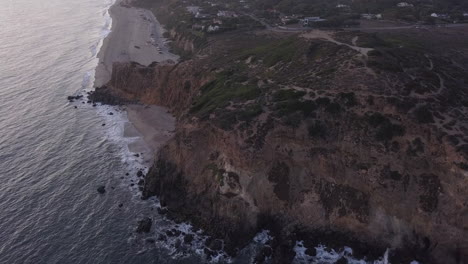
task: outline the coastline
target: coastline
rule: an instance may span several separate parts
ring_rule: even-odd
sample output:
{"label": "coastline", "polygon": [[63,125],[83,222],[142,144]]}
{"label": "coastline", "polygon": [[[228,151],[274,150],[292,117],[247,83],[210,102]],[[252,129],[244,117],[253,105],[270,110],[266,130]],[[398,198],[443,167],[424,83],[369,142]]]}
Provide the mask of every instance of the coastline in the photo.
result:
{"label": "coastline", "polygon": [[[111,31],[104,39],[101,47],[97,55],[99,61],[95,71],[94,88],[104,86],[111,80],[113,63],[120,62],[135,62],[142,65],[147,66],[155,62],[161,62],[169,60],[177,61],[179,57],[169,52],[168,48],[162,35],[164,30],[151,11],[131,6],[129,0],[117,0],[109,9],[109,14],[112,20]],[[144,165],[151,166],[154,154],[164,143],[171,138],[175,125],[175,120],[166,108],[158,106],[134,105],[125,105],[122,109],[126,111],[129,122],[125,123],[123,135],[126,138],[138,138],[127,146],[130,151],[137,154],[144,154]]]}
{"label": "coastline", "polygon": [[150,10],[128,6],[128,1],[117,1],[110,7],[109,11],[112,21],[111,31],[104,40],[100,50],[97,55],[99,62],[96,68],[94,87],[99,87],[105,85],[111,78],[113,62],[135,62],[147,66],[154,62],[160,62],[168,60],[178,60],[178,56],[169,52],[169,48],[165,44],[165,40],[162,36],[164,30]]}

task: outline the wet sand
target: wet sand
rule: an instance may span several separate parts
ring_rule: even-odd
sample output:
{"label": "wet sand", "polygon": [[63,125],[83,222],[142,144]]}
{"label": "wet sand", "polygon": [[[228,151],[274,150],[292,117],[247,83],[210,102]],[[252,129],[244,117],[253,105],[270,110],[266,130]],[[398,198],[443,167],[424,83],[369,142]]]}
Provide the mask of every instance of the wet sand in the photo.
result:
{"label": "wet sand", "polygon": [[[126,108],[128,117],[133,128],[129,127],[125,129],[124,137],[141,136],[148,147],[154,152],[155,152],[166,142],[173,136],[173,132],[175,129],[175,118],[168,112],[166,108],[154,105],[128,105]],[[136,152],[141,146],[136,142],[129,146],[132,152]]]}

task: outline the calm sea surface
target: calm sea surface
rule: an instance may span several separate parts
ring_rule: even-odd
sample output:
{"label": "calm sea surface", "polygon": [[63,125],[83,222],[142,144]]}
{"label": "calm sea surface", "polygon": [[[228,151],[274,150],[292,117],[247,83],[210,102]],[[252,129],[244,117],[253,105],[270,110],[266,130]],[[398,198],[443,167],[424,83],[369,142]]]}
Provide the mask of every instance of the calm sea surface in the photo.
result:
{"label": "calm sea surface", "polygon": [[[137,182],[136,171],[140,166],[137,160],[128,150],[121,137],[125,114],[117,113],[111,117],[106,114],[110,110],[103,107],[96,107],[80,102],[70,103],[65,99],[69,95],[80,94],[92,87],[94,70],[98,62],[96,56],[101,40],[108,32],[112,23],[106,11],[113,2],[106,0],[46,0],[0,0],[0,263],[191,263],[198,262],[192,257],[176,259],[168,241],[168,250],[145,238],[157,238],[164,228],[173,228],[172,224],[156,214],[156,201],[140,201],[136,186],[129,186]],[[138,219],[149,216],[154,219],[153,230],[149,235],[134,234]],[[97,194],[96,187],[105,184],[107,192],[103,195]]]}

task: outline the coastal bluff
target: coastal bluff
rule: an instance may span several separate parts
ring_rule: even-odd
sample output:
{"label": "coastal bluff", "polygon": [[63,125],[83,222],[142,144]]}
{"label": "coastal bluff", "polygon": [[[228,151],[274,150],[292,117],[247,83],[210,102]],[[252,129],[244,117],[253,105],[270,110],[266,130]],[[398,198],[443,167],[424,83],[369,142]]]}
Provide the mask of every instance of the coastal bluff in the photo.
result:
{"label": "coastal bluff", "polygon": [[[214,237],[224,239],[226,252],[233,255],[261,229],[270,229],[273,235],[273,260],[277,263],[288,263],[294,256],[292,249],[296,240],[302,239],[311,245],[327,242],[337,247],[353,244],[357,253],[369,258],[381,256],[389,247],[391,263],[407,263],[415,259],[428,263],[459,264],[468,259],[468,188],[468,151],[465,108],[468,94],[466,72],[435,51],[429,56],[436,62],[431,69],[426,68],[428,53],[384,44],[356,43],[371,50],[364,55],[349,42],[357,36],[362,39],[378,38],[373,35],[350,32],[327,33],[327,37],[308,38],[296,35],[283,36],[233,32],[211,37],[209,44],[195,51],[191,57],[180,62],[155,63],[145,66],[132,62],[114,63],[110,81],[92,94],[93,100],[114,104],[137,102],[165,106],[177,117],[177,123],[174,136],[160,151],[147,176],[142,196],[147,198],[156,194],[172,218],[182,221],[190,221]],[[448,72],[457,77],[451,79],[444,75]]]}

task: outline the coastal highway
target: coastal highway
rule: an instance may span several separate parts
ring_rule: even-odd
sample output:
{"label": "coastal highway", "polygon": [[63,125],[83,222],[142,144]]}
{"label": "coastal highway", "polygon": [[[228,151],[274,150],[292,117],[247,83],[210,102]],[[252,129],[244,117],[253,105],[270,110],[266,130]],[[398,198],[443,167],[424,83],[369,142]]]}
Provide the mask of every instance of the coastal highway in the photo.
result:
{"label": "coastal highway", "polygon": [[[430,25],[421,25],[415,24],[400,26],[393,26],[371,27],[359,27],[341,28],[346,31],[365,30],[379,31],[392,30],[415,29],[428,30],[437,28],[438,29],[460,27],[468,27],[468,24],[463,24],[458,23],[454,24],[450,24]],[[309,27],[295,27],[277,26],[273,26],[269,24],[263,20],[257,17],[252,14],[245,13],[243,14],[250,17],[264,26],[266,30],[277,32],[304,32],[313,29]]]}

